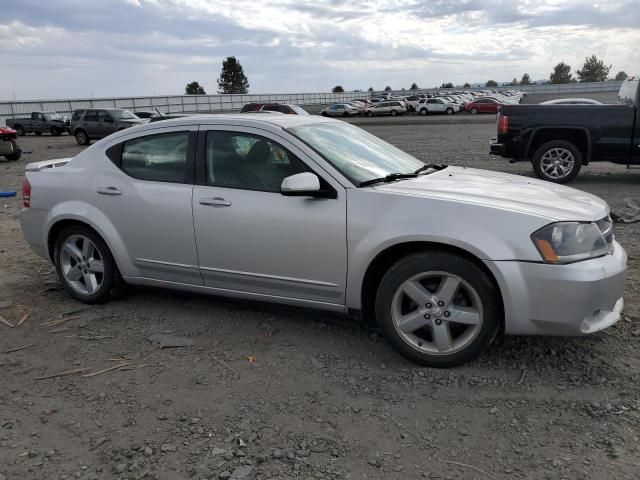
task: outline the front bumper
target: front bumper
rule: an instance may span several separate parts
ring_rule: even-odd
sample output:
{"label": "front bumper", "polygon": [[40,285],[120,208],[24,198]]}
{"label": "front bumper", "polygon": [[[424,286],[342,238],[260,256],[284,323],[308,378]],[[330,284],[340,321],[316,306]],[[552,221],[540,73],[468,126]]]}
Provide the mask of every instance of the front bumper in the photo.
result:
{"label": "front bumper", "polygon": [[487,261],[487,266],[493,270],[500,284],[505,308],[505,333],[510,334],[539,335],[568,335],[575,336],[588,334],[607,328],[618,321],[624,304],[623,297],[627,266],[627,254],[620,244],[614,241],[614,250],[612,254],[598,258],[566,265],[554,265],[513,261]]}

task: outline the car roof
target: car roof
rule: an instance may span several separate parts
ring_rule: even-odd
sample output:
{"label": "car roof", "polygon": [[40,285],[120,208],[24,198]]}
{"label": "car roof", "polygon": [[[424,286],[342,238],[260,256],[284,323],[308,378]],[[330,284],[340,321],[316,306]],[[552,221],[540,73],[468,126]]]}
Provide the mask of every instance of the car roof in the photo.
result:
{"label": "car roof", "polygon": [[[164,128],[174,126],[205,125],[238,125],[250,127],[278,127],[283,129],[310,124],[325,123],[329,123],[344,124],[340,120],[336,120],[317,115],[269,115],[249,113],[236,113],[232,114],[210,114],[192,115],[185,117],[163,120],[149,124],[146,124],[136,127],[136,132],[143,130],[151,130],[161,126]],[[129,130],[123,130],[122,132],[132,132]]]}

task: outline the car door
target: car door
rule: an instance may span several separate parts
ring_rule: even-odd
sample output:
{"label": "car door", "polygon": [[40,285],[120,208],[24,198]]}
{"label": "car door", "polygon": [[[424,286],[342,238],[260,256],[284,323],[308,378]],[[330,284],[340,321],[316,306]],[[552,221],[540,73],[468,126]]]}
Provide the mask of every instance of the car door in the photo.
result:
{"label": "car door", "polygon": [[195,147],[197,127],[172,127],[171,129],[161,128],[127,135],[124,140],[114,144],[107,144],[106,154],[111,161],[95,162],[92,180],[93,194],[91,214],[95,223],[105,229],[112,229],[111,235],[125,248],[136,271],[132,275],[143,278],[184,284],[203,285],[198,268],[192,212],[192,205]]}
{"label": "car door", "polygon": [[33,112],[31,118],[31,131],[36,132],[42,132],[46,129],[44,127],[45,123],[45,119],[41,113]]}
{"label": "car door", "polygon": [[92,109],[86,111],[80,123],[80,127],[87,131],[90,138],[101,138],[98,119],[98,110]]}
{"label": "car door", "polygon": [[[342,187],[291,142],[276,134],[248,127],[210,126],[201,128],[198,141],[198,184],[194,189],[193,210],[200,269],[205,285],[226,292],[242,292],[261,298],[266,297],[338,305],[344,304],[347,259],[346,244],[346,196]],[[335,193],[334,198],[317,198],[302,196],[284,196],[279,192],[283,178],[306,171],[317,173],[324,189]]]}
{"label": "car door", "polygon": [[100,137],[105,137],[109,135],[115,131],[115,121],[112,115],[106,110],[98,110],[97,132]]}

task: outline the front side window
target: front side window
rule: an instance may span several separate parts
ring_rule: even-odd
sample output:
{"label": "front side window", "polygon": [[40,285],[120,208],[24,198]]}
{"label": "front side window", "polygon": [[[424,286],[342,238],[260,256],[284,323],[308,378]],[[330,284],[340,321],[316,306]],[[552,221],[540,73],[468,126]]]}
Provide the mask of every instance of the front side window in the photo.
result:
{"label": "front side window", "polygon": [[187,160],[189,140],[189,131],[158,134],[142,137],[124,142],[122,147],[121,168],[127,174],[135,178],[143,180],[182,183],[186,182],[187,168]]}
{"label": "front side window", "polygon": [[95,110],[87,110],[84,117],[84,121],[89,122],[94,122],[98,121],[98,112]]}
{"label": "front side window", "polygon": [[288,150],[272,140],[261,136],[243,132],[223,131],[208,131],[206,138],[206,176],[208,185],[222,187],[274,192],[280,192],[281,183],[286,177],[309,170],[306,165]]}
{"label": "front side window", "polygon": [[98,112],[98,121],[103,122],[110,122],[113,120],[111,116],[108,111],[104,110],[102,110]]}

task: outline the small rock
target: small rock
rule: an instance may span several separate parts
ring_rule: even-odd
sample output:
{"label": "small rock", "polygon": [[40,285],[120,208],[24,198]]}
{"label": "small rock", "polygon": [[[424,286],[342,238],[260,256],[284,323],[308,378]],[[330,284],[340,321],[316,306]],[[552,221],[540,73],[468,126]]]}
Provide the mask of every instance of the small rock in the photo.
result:
{"label": "small rock", "polygon": [[118,464],[114,469],[116,473],[123,473],[126,469],[126,464],[122,463],[120,464]]}
{"label": "small rock", "polygon": [[225,449],[214,447],[211,451],[211,455],[215,456],[224,454],[226,451]]}
{"label": "small rock", "polygon": [[157,417],[158,420],[162,420],[163,421],[168,419],[169,418],[167,413],[159,413]]}
{"label": "small rock", "polygon": [[153,451],[152,448],[147,446],[148,447],[145,447],[143,452],[144,456],[149,457],[153,455]]}
{"label": "small rock", "polygon": [[232,460],[234,458],[234,454],[233,451],[229,450],[231,451],[227,451],[223,456],[224,459],[228,461]]}
{"label": "small rock", "polygon": [[222,471],[218,476],[219,479],[222,480],[227,480],[230,478],[231,474],[231,473],[227,471]]}
{"label": "small rock", "polygon": [[255,479],[256,472],[254,468],[250,466],[242,466],[235,469],[231,475],[229,480],[251,480]]}
{"label": "small rock", "polygon": [[55,454],[55,450],[51,449],[47,450],[46,449],[45,456],[46,458],[50,458],[54,456]]}
{"label": "small rock", "polygon": [[275,459],[282,459],[284,455],[284,452],[281,450],[276,448],[272,453],[272,457]]}
{"label": "small rock", "polygon": [[199,423],[201,419],[197,417],[192,417],[194,418],[191,418],[190,422],[193,426],[194,425]]}
{"label": "small rock", "polygon": [[161,451],[164,452],[175,452],[177,449],[174,445],[170,444],[163,444],[161,447]]}

